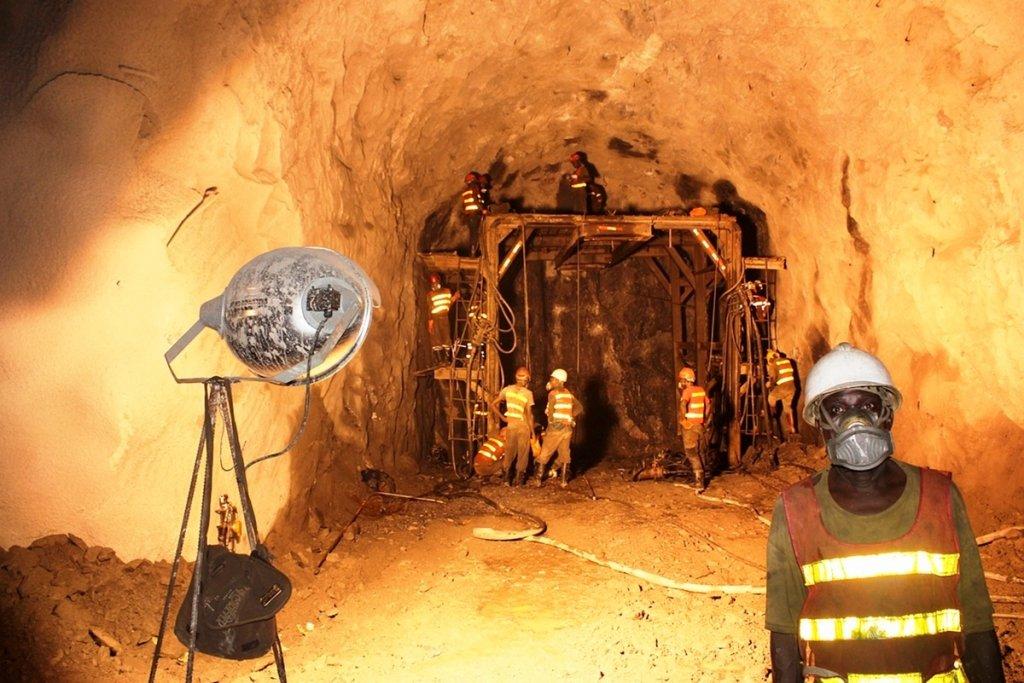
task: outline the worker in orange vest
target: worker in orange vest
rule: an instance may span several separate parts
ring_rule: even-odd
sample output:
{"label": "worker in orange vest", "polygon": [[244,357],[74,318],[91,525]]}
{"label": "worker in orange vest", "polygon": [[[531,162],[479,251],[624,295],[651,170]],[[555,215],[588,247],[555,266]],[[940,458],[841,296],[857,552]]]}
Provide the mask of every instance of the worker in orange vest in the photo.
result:
{"label": "worker in orange vest", "polygon": [[[528,387],[530,379],[529,369],[520,366],[515,372],[515,384],[504,387],[491,404],[491,410],[507,423],[507,433],[505,467],[506,482],[510,485],[521,485],[525,483],[529,464],[534,425],[533,413],[534,399],[532,392]],[[505,405],[504,415],[500,411],[500,405],[503,401]]]}
{"label": "worker in orange vest", "polygon": [[486,477],[503,471],[507,439],[507,430],[503,428],[498,434],[490,437],[481,445],[475,456],[473,465],[475,474],[481,477]]}
{"label": "worker in orange vest", "polygon": [[753,315],[756,321],[763,322],[768,320],[772,305],[771,301],[765,294],[765,286],[763,282],[759,280],[745,282],[743,286],[747,290],[748,296],[748,301]]}
{"label": "worker in orange vest", "polygon": [[[778,428],[782,439],[789,440],[798,434],[793,407],[795,396],[795,367],[791,359],[785,357],[776,349],[770,348],[766,351],[768,400],[770,415],[773,425],[778,421]],[[781,416],[779,407],[781,402]]]}
{"label": "worker in orange vest", "polygon": [[547,420],[547,427],[544,433],[541,449],[537,459],[536,467],[537,487],[542,486],[551,460],[554,455],[561,468],[561,487],[566,488],[571,460],[571,442],[576,419],[582,412],[582,404],[565,386],[568,376],[564,369],[557,369],[552,372],[547,388],[549,391],[546,410]]}
{"label": "worker in orange vest", "polygon": [[590,213],[589,208],[589,203],[591,187],[593,180],[593,176],[588,162],[586,153],[582,151],[576,151],[570,155],[569,160],[573,169],[567,176],[573,199],[573,213],[586,214]]}
{"label": "worker in orange vest", "polygon": [[471,253],[477,253],[478,247],[480,225],[483,217],[487,212],[490,194],[489,175],[485,181],[484,176],[475,171],[470,171],[464,178],[465,186],[460,196],[461,200],[463,219],[468,228],[468,236]]}
{"label": "worker in orange vest", "polygon": [[679,410],[679,423],[683,437],[684,453],[693,470],[694,484],[700,491],[705,490],[707,483],[706,474],[703,462],[703,437],[707,420],[707,392],[697,384],[694,370],[689,367],[683,367],[678,374],[678,386],[680,391]]}
{"label": "worker in orange vest", "polygon": [[452,357],[451,324],[449,314],[452,305],[458,298],[458,293],[453,294],[451,290],[442,285],[441,275],[433,272],[429,277],[430,290],[427,294],[428,314],[427,324],[435,362],[450,362]]}

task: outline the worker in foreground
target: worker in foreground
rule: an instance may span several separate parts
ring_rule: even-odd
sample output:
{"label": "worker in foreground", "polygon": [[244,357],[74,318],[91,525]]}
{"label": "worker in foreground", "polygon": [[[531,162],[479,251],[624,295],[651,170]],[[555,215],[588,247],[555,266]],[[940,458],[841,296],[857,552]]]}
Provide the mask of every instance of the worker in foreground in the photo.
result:
{"label": "worker in foreground", "polygon": [[557,464],[561,469],[561,487],[567,486],[571,461],[571,442],[576,419],[582,412],[582,403],[565,387],[568,377],[567,372],[563,369],[555,369],[551,375],[546,387],[549,391],[546,410],[547,424],[536,466],[537,487],[542,487],[553,455]]}
{"label": "worker in foreground", "polygon": [[678,386],[680,391],[679,408],[679,425],[682,431],[684,452],[693,472],[695,487],[702,492],[707,486],[706,474],[703,462],[703,439],[707,417],[707,395],[706,390],[696,384],[695,371],[689,367],[683,367],[678,374]]}
{"label": "worker in foreground", "polygon": [[776,504],[768,542],[766,627],[770,630],[772,668],[775,682],[796,683],[806,679],[839,682],[1000,683],[1004,681],[999,645],[992,620],[992,607],[982,570],[979,553],[961,495],[948,474],[895,460],[891,428],[902,398],[884,365],[875,357],[844,342],[820,359],[806,378],[804,420],[821,430],[831,467],[786,489]]}
{"label": "worker in foreground", "polygon": [[794,412],[795,390],[795,367],[791,359],[787,358],[774,348],[769,348],[766,352],[766,356],[768,384],[768,405],[771,413],[770,420],[774,426],[777,421],[780,439],[787,440],[793,439],[798,433]]}
{"label": "worker in foreground", "polygon": [[453,295],[452,291],[442,285],[441,276],[437,273],[432,273],[429,277],[430,290],[427,295],[429,316],[427,323],[435,363],[443,363],[450,362],[452,358],[451,324],[449,314],[452,304],[458,297],[457,293]]}
{"label": "worker in foreground", "polygon": [[[534,424],[532,410],[534,403],[534,398],[531,390],[527,388],[530,380],[529,370],[525,367],[519,367],[515,374],[515,384],[504,387],[491,404],[491,410],[507,423],[505,463],[505,480],[510,485],[521,485],[525,483],[530,456],[530,450]],[[505,402],[505,411],[503,417],[500,409],[501,402]]]}

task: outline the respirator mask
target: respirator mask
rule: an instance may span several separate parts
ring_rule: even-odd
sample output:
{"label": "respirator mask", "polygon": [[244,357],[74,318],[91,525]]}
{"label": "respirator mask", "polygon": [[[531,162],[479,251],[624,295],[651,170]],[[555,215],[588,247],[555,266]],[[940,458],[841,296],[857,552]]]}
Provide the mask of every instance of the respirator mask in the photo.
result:
{"label": "respirator mask", "polygon": [[890,423],[893,414],[891,399],[882,392],[873,392],[879,396],[882,408],[878,411],[861,408],[850,408],[837,415],[831,415],[823,407],[819,408],[820,426],[830,431],[833,435],[826,441],[826,449],[830,463],[857,471],[863,471],[872,469],[881,463],[893,453],[894,446],[890,430],[880,426]]}

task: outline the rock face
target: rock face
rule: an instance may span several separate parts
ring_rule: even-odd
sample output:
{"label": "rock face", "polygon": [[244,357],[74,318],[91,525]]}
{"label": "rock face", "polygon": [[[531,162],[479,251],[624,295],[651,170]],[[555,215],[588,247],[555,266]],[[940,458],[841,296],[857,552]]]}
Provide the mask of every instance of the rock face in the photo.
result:
{"label": "rock face", "polygon": [[[266,528],[291,500],[332,500],[362,465],[394,468],[421,455],[429,427],[417,428],[417,398],[430,396],[409,377],[422,320],[412,260],[423,235],[443,229],[466,169],[492,172],[497,193],[524,207],[554,207],[558,164],[572,149],[585,148],[602,173],[612,209],[650,211],[701,201],[738,213],[759,233],[751,238],[790,260],[780,290],[781,343],[804,367],[829,345],[845,339],[878,351],[889,363],[907,399],[896,436],[908,459],[953,470],[973,501],[1002,508],[1014,496],[1005,485],[1024,439],[1024,400],[1015,388],[1022,371],[1020,228],[1024,61],[1015,34],[1024,9],[986,0],[944,8],[927,2],[828,3],[748,2],[465,2],[244,1],[125,3],[7,2],[3,11],[0,206],[4,206],[0,282],[5,334],[0,342],[5,420],[2,438],[0,545],[70,528],[130,556],[166,557],[177,526],[201,412],[200,392],[173,384],[159,358],[240,265],[259,252],[294,243],[333,247],[360,262],[382,288],[383,304],[369,342],[353,365],[314,392],[319,431],[288,457],[254,468],[252,487]],[[283,445],[299,419],[301,391],[243,386],[237,392],[240,427],[250,458]],[[229,372],[230,357],[214,339],[181,358],[183,372]],[[214,490],[232,490],[220,472]]]}

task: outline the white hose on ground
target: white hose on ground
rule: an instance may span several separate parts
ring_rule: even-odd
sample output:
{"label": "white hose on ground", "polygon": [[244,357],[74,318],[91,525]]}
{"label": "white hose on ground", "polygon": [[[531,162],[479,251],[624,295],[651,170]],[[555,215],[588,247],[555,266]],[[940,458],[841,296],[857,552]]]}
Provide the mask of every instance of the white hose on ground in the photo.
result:
{"label": "white hose on ground", "polygon": [[765,586],[741,585],[723,585],[679,582],[660,575],[612,561],[602,559],[591,553],[573,547],[542,535],[539,529],[532,529],[517,531],[501,531],[490,528],[473,528],[473,536],[485,540],[521,540],[550,546],[594,563],[666,588],[694,593],[715,595],[728,594],[765,594]]}

